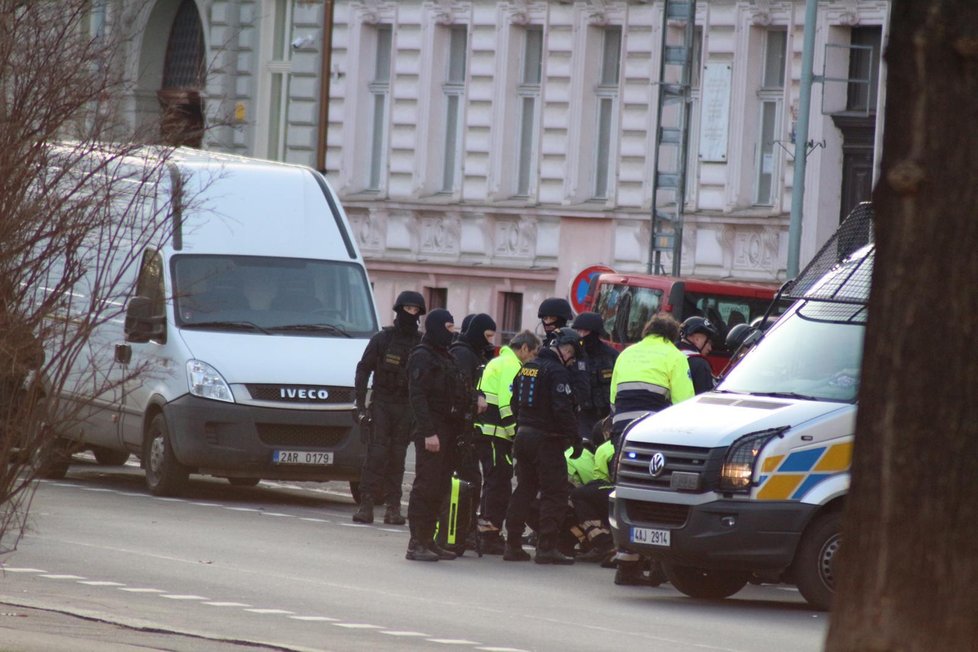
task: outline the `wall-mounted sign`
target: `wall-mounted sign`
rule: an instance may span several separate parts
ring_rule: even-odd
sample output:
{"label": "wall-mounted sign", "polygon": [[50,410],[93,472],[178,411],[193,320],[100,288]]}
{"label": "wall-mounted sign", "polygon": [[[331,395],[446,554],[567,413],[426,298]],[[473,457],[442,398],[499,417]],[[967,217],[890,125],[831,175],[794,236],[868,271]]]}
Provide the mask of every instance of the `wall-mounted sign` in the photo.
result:
{"label": "wall-mounted sign", "polygon": [[699,143],[699,160],[709,162],[727,162],[727,154],[732,68],[732,66],[724,63],[706,64],[702,79],[702,92]]}

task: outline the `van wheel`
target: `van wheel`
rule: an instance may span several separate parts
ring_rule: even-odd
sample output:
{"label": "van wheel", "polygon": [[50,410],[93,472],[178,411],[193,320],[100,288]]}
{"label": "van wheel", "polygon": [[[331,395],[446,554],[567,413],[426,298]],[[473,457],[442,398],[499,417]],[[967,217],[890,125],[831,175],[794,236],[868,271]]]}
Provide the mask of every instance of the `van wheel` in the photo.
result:
{"label": "van wheel", "polygon": [[678,565],[667,562],[662,562],[663,569],[668,580],[681,592],[691,597],[701,599],[720,599],[728,597],[740,591],[746,584],[749,576],[744,572],[710,570]]}
{"label": "van wheel", "polygon": [[229,483],[233,486],[240,487],[251,487],[255,486],[260,482],[261,478],[259,478],[228,477],[227,479]]}
{"label": "van wheel", "polygon": [[118,451],[102,447],[93,447],[92,452],[97,462],[102,465],[117,466],[125,464],[128,460],[130,455],[128,451]]}
{"label": "van wheel", "polygon": [[161,413],[153,418],[146,433],[144,459],[146,484],[151,494],[159,496],[172,496],[179,495],[185,487],[189,476],[189,470],[178,462],[173,452],[165,418]]}
{"label": "van wheel", "polygon": [[802,596],[817,610],[828,611],[835,593],[836,583],[835,565],[841,544],[841,514],[837,511],[818,516],[807,528],[798,549],[791,573]]}
{"label": "van wheel", "polygon": [[65,439],[57,438],[49,442],[44,442],[40,448],[33,454],[33,463],[36,477],[56,480],[63,479],[68,472],[71,460],[72,444]]}

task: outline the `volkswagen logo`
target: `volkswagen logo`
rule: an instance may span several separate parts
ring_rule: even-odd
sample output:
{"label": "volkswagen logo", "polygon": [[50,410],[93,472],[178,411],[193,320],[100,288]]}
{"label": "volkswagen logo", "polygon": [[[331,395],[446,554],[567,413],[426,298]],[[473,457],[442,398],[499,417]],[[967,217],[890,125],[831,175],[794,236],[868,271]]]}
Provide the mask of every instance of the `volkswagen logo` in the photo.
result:
{"label": "volkswagen logo", "polygon": [[657,477],[661,475],[665,468],[666,464],[666,459],[663,453],[659,452],[652,453],[649,463],[649,472],[652,477]]}

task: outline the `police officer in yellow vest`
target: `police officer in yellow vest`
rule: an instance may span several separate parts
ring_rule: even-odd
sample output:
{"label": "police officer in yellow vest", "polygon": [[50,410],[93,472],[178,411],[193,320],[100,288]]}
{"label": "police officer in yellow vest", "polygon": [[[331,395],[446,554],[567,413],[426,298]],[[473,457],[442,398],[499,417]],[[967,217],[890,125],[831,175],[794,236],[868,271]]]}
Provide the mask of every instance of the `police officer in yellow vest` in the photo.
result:
{"label": "police officer in yellow vest", "polygon": [[513,382],[523,364],[533,358],[541,344],[540,339],[530,331],[523,331],[515,336],[485,367],[478,388],[485,397],[488,408],[476,418],[476,427],[484,435],[476,440],[476,452],[481,466],[483,478],[478,526],[482,552],[489,554],[503,554],[505,544],[501,536],[501,532],[510,498],[513,473],[512,448],[516,427],[516,421],[510,404],[512,396]]}
{"label": "police officer in yellow vest", "polygon": [[645,327],[641,341],[625,349],[618,357],[613,370],[611,383],[612,423],[612,439],[617,447],[621,435],[629,423],[646,413],[659,411],[673,404],[692,397],[694,392],[689,365],[685,355],[676,347],[680,325],[672,316],[666,313],[658,313],[651,318]]}

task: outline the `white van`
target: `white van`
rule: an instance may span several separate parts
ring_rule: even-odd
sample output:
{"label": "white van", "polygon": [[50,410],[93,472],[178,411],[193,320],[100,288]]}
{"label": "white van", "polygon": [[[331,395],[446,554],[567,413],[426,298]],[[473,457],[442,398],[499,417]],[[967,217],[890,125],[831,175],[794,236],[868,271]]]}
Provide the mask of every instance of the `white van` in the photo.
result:
{"label": "white van", "polygon": [[[378,319],[367,274],[342,207],[324,177],[310,168],[191,150],[178,150],[159,171],[159,178],[134,192],[148,220],[165,218],[167,227],[148,240],[136,230],[126,255],[92,242],[87,256],[101,246],[89,274],[120,274],[124,279],[116,317],[96,326],[84,353],[73,360],[55,409],[71,419],[53,420],[63,441],[94,450],[99,461],[119,464],[133,454],[140,457],[150,492],[161,496],[180,493],[191,472],[223,477],[236,485],[254,485],[261,479],[357,481],[362,461],[360,434],[353,418],[355,368],[370,336],[378,330]],[[88,298],[79,283],[62,322],[82,319]],[[67,457],[48,467],[48,475],[65,474]],[[120,268],[129,257],[131,270]],[[126,163],[138,170],[139,160]]]}
{"label": "white van", "polygon": [[801,292],[798,301],[765,332],[757,344],[724,378],[715,391],[700,395],[631,424],[618,453],[616,486],[610,498],[612,528],[617,545],[661,562],[667,577],[678,590],[692,597],[717,599],[733,595],[749,582],[787,582],[796,584],[805,599],[818,609],[828,609],[835,591],[835,559],[841,543],[840,519],[849,484],[864,330],[874,251],[871,244],[851,255]]}

